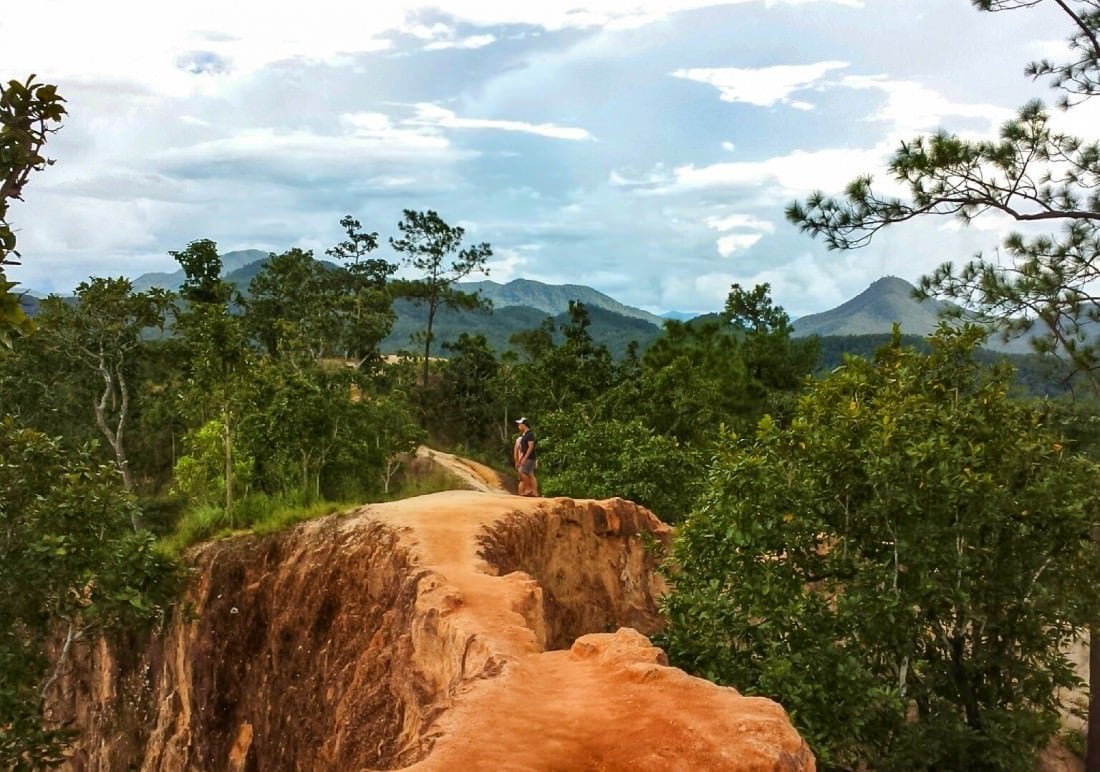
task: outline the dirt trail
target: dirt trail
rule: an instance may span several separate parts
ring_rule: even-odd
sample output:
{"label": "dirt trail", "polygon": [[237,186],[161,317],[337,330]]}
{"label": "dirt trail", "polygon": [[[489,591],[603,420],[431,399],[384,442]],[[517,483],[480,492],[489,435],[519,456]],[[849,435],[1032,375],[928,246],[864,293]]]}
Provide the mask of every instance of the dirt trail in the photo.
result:
{"label": "dirt trail", "polygon": [[471,490],[487,492],[507,492],[509,487],[499,473],[487,466],[473,460],[440,451],[422,445],[417,448],[416,457],[420,459],[430,460],[446,470],[465,483],[469,485]]}

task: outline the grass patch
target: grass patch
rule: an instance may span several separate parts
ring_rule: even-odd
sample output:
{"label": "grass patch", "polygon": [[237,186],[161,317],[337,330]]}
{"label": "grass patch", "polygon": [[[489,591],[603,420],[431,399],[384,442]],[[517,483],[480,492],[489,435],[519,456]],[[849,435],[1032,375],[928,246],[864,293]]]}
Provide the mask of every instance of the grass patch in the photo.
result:
{"label": "grass patch", "polygon": [[167,553],[174,556],[179,556],[189,547],[199,542],[228,534],[232,530],[229,524],[229,518],[223,509],[207,505],[185,511],[178,521],[174,530],[162,538],[160,544]]}
{"label": "grass patch", "polygon": [[[236,502],[228,513],[223,508],[212,505],[196,506],[186,510],[178,517],[173,528],[162,536],[159,543],[162,549],[171,556],[179,556],[188,548],[200,542],[242,533],[251,533],[263,535],[282,531],[298,523],[354,508],[369,501],[351,503],[342,501],[306,501],[300,496],[291,495],[275,496],[254,492]],[[392,492],[374,501],[391,501],[466,487],[461,480],[433,463],[423,465],[411,464],[402,471]]]}
{"label": "grass patch", "polygon": [[236,502],[228,514],[223,508],[207,505],[197,507],[187,510],[179,520],[174,530],[161,540],[161,547],[171,555],[180,555],[189,547],[202,541],[219,538],[237,533],[250,532],[257,534],[270,534],[290,527],[295,524],[351,508],[356,505],[344,502],[324,501],[304,503],[297,497],[282,497],[263,494],[251,494]]}

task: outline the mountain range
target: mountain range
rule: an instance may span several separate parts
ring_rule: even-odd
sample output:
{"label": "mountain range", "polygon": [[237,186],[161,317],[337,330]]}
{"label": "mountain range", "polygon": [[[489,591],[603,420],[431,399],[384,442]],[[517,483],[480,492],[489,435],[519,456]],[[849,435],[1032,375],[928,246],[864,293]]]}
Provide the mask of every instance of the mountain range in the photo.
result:
{"label": "mountain range", "polygon": [[[459,290],[479,294],[492,303],[492,313],[442,310],[436,318],[434,329],[439,345],[454,340],[463,332],[483,335],[496,350],[508,348],[511,335],[538,327],[548,315],[560,323],[566,321],[570,301],[580,301],[587,309],[591,323],[589,331],[593,339],[608,346],[614,355],[621,355],[632,340],[643,348],[660,334],[661,327],[670,318],[684,320],[688,315],[671,312],[663,317],[622,303],[590,287],[574,284],[552,285],[528,279],[515,279],[503,284],[487,280],[456,283]],[[896,321],[905,335],[925,336],[933,332],[948,304],[940,300],[916,301],[913,285],[897,276],[881,277],[855,297],[830,310],[798,318],[793,322],[794,336],[849,337],[888,334]],[[253,249],[228,252],[222,255],[224,277],[244,291],[263,267],[270,253]],[[383,345],[388,352],[411,348],[410,336],[424,327],[423,309],[401,299],[394,305],[398,317],[392,332]],[[146,273],[132,279],[135,291],[144,291],[154,287],[177,290],[185,278],[182,270],[171,273]],[[1004,343],[993,340],[987,346],[996,350],[1022,354],[1030,350],[1026,339]],[[35,299],[28,294],[24,304],[33,313]]]}

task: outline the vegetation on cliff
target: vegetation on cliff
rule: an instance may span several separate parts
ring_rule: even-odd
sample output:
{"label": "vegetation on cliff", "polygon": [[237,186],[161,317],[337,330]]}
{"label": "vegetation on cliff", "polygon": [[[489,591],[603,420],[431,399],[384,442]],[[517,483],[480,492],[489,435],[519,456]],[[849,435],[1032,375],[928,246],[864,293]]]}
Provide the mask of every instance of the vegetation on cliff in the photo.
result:
{"label": "vegetation on cliff", "polygon": [[722,435],[697,505],[680,530],[673,556],[673,590],[664,602],[670,624],[664,638],[671,660],[711,679],[781,700],[827,767],[887,769],[1028,769],[1061,721],[1056,689],[1080,686],[1062,651],[1086,630],[1099,595],[1094,579],[1100,567],[1088,536],[1100,516],[1094,492],[1097,464],[1066,449],[1064,438],[1039,407],[1007,398],[1008,372],[981,368],[971,357],[978,333],[943,331],[933,339],[929,355],[903,348],[897,340],[871,361],[855,358],[809,388],[785,423],[765,418],[750,436]]}
{"label": "vegetation on cliff", "polygon": [[[1087,381],[1094,395],[1100,393],[1100,347],[1095,330],[1100,317],[1100,262],[1100,141],[1066,132],[1040,99],[1021,106],[1015,117],[1004,124],[997,139],[973,139],[944,130],[903,143],[887,164],[890,176],[906,190],[906,197],[882,196],[867,173],[850,182],[842,199],[816,193],[787,207],[787,217],[807,232],[822,237],[831,248],[852,249],[866,244],[881,231],[917,217],[950,216],[967,225],[980,218],[1007,217],[1020,228],[1003,238],[1003,254],[988,258],[980,254],[958,268],[949,261],[921,281],[921,296],[949,298],[963,312],[1006,334],[1039,330],[1032,340],[1038,352],[1058,352],[1078,376]],[[1072,110],[1100,93],[1100,5],[1094,0],[1056,0],[1053,4],[1069,26],[1065,60],[1044,59],[1027,64],[1026,73],[1033,78],[1048,77],[1063,110]],[[1091,702],[1086,763],[1090,772],[1100,771],[1100,650],[1097,646],[1090,656]],[[981,12],[1016,11],[1049,4],[1038,0],[971,0]],[[1092,640],[1100,639],[1100,617],[1093,620]]]}

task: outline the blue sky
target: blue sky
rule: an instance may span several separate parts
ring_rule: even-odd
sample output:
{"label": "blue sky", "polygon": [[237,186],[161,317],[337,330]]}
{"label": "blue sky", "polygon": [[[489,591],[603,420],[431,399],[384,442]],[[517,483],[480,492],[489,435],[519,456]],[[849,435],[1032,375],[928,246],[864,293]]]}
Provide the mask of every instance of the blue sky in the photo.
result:
{"label": "blue sky", "polygon": [[[775,299],[795,317],[832,308],[885,274],[914,281],[941,262],[994,251],[1008,222],[992,219],[966,229],[947,219],[908,224],[881,235],[866,250],[833,253],[784,221],[784,206],[816,189],[837,193],[856,174],[876,171],[901,140],[938,128],[987,137],[1028,98],[1055,99],[1049,88],[1022,75],[1028,60],[1061,54],[1069,29],[1051,4],[1008,13],[979,13],[965,0],[748,0],[721,3],[702,0],[539,2],[348,3],[325,0],[290,5],[200,0],[170,4],[122,1],[40,0],[7,9],[0,19],[0,78],[22,78],[31,73],[58,85],[71,113],[47,149],[56,164],[34,177],[10,213],[25,261],[9,277],[36,291],[67,292],[85,278],[176,270],[169,253],[198,238],[214,239],[221,250],[311,248],[318,256],[341,239],[339,218],[350,213],[384,238],[394,234],[403,209],[430,209],[494,248],[488,278],[586,284],[650,312],[719,310],[732,283],[771,282]],[[1089,136],[1099,117],[1092,105],[1064,116],[1068,128]]]}

